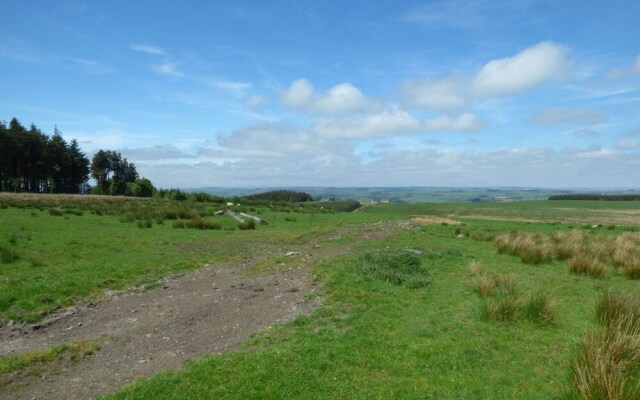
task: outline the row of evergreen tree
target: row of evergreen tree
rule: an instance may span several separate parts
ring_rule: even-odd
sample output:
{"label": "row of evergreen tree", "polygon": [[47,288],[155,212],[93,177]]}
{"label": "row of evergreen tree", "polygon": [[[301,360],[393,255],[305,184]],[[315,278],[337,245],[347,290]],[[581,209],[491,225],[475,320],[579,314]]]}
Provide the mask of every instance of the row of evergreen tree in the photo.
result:
{"label": "row of evergreen tree", "polygon": [[[68,144],[56,128],[53,135],[49,137],[33,124],[27,129],[14,117],[8,124],[0,120],[0,191],[9,192],[54,193],[84,193],[141,196],[150,197],[155,190],[148,179],[139,179],[134,163],[130,163],[117,152],[100,150],[95,154],[91,163],[87,157],[81,150],[75,138]],[[92,189],[87,182],[91,176],[98,182]]]}

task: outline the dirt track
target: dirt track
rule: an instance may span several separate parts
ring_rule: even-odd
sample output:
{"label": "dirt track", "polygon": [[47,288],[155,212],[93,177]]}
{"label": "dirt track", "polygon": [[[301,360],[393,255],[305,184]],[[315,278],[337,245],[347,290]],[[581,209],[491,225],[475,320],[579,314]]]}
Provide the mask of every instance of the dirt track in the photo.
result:
{"label": "dirt track", "polygon": [[[286,254],[290,249],[273,249],[249,262],[208,266],[186,274],[165,279],[153,290],[133,290],[108,297],[99,302],[82,305],[54,316],[52,322],[38,325],[17,325],[0,328],[0,355],[17,354],[79,339],[95,340],[100,346],[100,350],[77,361],[58,362],[45,368],[40,375],[15,374],[4,377],[4,384],[0,384],[0,399],[85,399],[107,393],[137,379],[152,375],[162,370],[181,367],[186,360],[233,350],[257,330],[312,311],[320,303],[320,296],[310,301],[307,294],[320,291],[320,286],[309,273],[310,267],[325,259],[351,251],[356,243],[373,240],[382,240],[392,234],[393,230],[401,225],[373,224],[367,227],[352,227],[347,231],[334,231],[330,237],[298,246],[289,267],[280,266],[276,272],[258,275],[245,273],[254,263],[266,258]],[[348,244],[333,245],[333,241],[344,237],[351,239]]]}
{"label": "dirt track", "polygon": [[285,321],[314,309],[315,302],[305,300],[305,294],[316,290],[317,286],[306,273],[293,269],[266,276],[248,278],[239,274],[236,266],[207,267],[180,277],[165,280],[162,287],[151,291],[133,291],[93,304],[86,305],[46,327],[35,330],[31,325],[2,330],[2,354],[18,353],[83,338],[95,340],[100,344],[100,351],[77,362],[68,362],[56,371],[49,371],[38,377],[28,376],[14,376],[6,387],[0,388],[0,398],[33,399],[83,399],[108,392],[138,378],[150,375],[163,369],[180,367],[184,361],[200,356],[228,351],[248,339],[252,332],[275,323]]}

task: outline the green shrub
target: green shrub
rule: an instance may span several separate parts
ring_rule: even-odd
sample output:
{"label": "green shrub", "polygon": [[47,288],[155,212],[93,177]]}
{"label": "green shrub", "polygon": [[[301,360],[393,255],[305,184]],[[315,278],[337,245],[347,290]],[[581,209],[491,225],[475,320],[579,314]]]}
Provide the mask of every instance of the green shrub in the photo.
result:
{"label": "green shrub", "polygon": [[361,271],[373,278],[394,284],[411,288],[419,288],[428,286],[431,282],[430,274],[428,270],[422,263],[420,258],[416,254],[398,250],[396,251],[391,251],[369,252],[360,257],[358,265]]}

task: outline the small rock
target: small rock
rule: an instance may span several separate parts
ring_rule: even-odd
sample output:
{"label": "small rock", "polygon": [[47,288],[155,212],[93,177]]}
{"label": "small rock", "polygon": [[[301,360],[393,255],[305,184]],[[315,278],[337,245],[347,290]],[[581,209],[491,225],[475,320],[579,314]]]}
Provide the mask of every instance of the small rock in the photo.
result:
{"label": "small rock", "polygon": [[284,292],[289,293],[297,292],[301,289],[295,287],[294,288],[290,288],[285,290]]}
{"label": "small rock", "polygon": [[294,251],[290,251],[286,253],[285,252],[285,256],[296,256],[300,254],[300,252]]}
{"label": "small rock", "polygon": [[264,291],[264,288],[260,287],[256,288],[255,287],[254,292],[259,292]]}

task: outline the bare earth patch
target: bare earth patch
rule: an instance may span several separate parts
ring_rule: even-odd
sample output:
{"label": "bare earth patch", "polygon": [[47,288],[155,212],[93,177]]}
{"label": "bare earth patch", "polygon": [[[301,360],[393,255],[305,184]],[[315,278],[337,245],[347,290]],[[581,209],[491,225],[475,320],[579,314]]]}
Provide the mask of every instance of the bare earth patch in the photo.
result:
{"label": "bare earth patch", "polygon": [[413,216],[410,221],[416,222],[422,224],[440,224],[457,225],[461,222],[453,220],[449,218],[430,215],[421,215],[419,216]]}
{"label": "bare earth patch", "polygon": [[58,370],[45,372],[42,376],[14,375],[0,389],[0,398],[31,399],[85,399],[111,391],[125,384],[167,368],[179,368],[186,360],[209,354],[216,354],[231,350],[248,339],[251,333],[261,328],[310,312],[317,301],[305,300],[305,294],[316,291],[318,286],[307,274],[293,268],[264,276],[248,277],[239,273],[239,266],[228,265],[215,267],[209,266],[185,275],[164,280],[159,289],[132,291],[80,307],[50,324],[13,326],[1,330],[1,355],[20,353],[82,338],[98,341],[100,351],[75,363],[66,363]]}
{"label": "bare earth patch", "polygon": [[[322,288],[309,272],[311,267],[323,260],[347,253],[358,243],[386,239],[404,225],[396,223],[376,223],[336,230],[326,237],[287,248],[267,248],[248,261],[217,265],[207,265],[198,270],[164,279],[152,290],[135,289],[110,296],[98,302],[81,305],[65,310],[38,324],[21,324],[0,327],[0,356],[19,354],[81,339],[97,342],[101,349],[77,361],[65,360],[44,366],[38,374],[14,373],[0,376],[0,399],[87,399],[113,391],[126,384],[166,369],[179,369],[186,360],[231,351],[247,340],[253,332],[310,312],[320,304],[322,297],[315,296]],[[295,253],[291,263],[277,265],[270,273],[256,274],[252,267],[263,259]],[[341,238],[349,238],[348,243],[336,244]]]}

